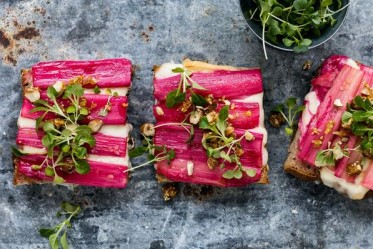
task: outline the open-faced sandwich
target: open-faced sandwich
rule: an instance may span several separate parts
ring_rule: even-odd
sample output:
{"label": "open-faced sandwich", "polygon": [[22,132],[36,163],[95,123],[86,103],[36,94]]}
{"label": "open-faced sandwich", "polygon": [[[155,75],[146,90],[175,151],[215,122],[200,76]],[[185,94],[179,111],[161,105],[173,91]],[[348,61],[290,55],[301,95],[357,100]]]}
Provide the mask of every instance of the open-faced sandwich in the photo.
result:
{"label": "open-faced sandwich", "polygon": [[267,134],[264,125],[262,76],[259,68],[244,68],[228,66],[221,66],[185,59],[182,64],[166,63],[154,69],[154,94],[156,101],[154,112],[157,121],[155,125],[145,124],[141,129],[145,136],[153,136],[155,165],[158,179],[176,182],[184,182],[229,187],[244,186],[251,183],[268,183],[268,156],[266,148]]}
{"label": "open-faced sandwich", "polygon": [[128,178],[125,172],[130,166],[127,143],[129,139],[130,124],[126,123],[126,113],[128,104],[126,96],[131,85],[131,62],[126,59],[108,59],[95,61],[59,61],[38,63],[31,68],[22,71],[23,104],[18,121],[18,132],[16,140],[17,147],[12,148],[15,154],[14,163],[14,185],[24,184],[52,182],[59,184],[72,184],[103,187],[111,187],[122,188],[126,186]]}
{"label": "open-faced sandwich", "polygon": [[317,75],[311,82],[312,86],[310,91],[305,98],[305,107],[298,125],[298,131],[289,149],[289,156],[284,165],[285,171],[294,175],[304,180],[311,181],[321,180],[324,184],[335,189],[353,199],[363,199],[373,188],[373,73],[373,68],[359,63],[345,56],[331,56],[324,61]]}

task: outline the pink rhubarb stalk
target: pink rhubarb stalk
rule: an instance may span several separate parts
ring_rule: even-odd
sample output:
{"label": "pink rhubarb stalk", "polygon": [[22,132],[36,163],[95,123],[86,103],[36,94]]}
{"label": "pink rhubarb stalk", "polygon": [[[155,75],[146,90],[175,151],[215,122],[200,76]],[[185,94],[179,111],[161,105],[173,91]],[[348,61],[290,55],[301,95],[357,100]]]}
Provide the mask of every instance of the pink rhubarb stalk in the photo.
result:
{"label": "pink rhubarb stalk", "polygon": [[[335,173],[337,177],[345,178],[346,180],[350,179],[350,181],[351,181],[353,177],[349,177],[346,172],[346,168],[349,162],[350,164],[351,162],[350,158],[345,157],[339,161],[336,166]],[[357,92],[358,93],[360,93],[365,84],[369,85],[371,88],[373,85],[373,69],[369,70],[366,70],[362,79],[362,83],[359,88]],[[351,135],[347,144],[347,148],[352,149],[356,148],[360,143],[360,138],[359,140],[357,136]]]}
{"label": "pink rhubarb stalk", "polygon": [[[92,148],[87,147],[89,153],[92,154],[107,156],[116,156],[125,157],[127,148],[127,138],[109,136],[101,133],[95,133],[94,137],[96,141],[96,145]],[[19,128],[16,141],[17,144],[23,146],[29,146],[39,148],[43,148],[42,142],[41,140],[44,135],[44,132],[40,131],[37,134],[35,128]]]}
{"label": "pink rhubarb stalk", "polygon": [[[193,73],[191,78],[208,90],[196,90],[194,91],[201,94],[212,93],[216,99],[224,96],[227,98],[232,98],[244,96],[249,96],[263,91],[262,84],[262,79],[260,69],[246,69],[248,70],[228,71],[220,70],[209,73]],[[175,76],[161,79],[154,78],[154,95],[157,100],[164,101],[169,92],[177,88],[180,80],[180,74]]]}
{"label": "pink rhubarb stalk", "polygon": [[[250,103],[234,101],[230,101],[234,107],[229,110],[230,117],[229,121],[235,128],[248,129],[256,128],[259,124],[260,118],[260,108],[258,103]],[[174,108],[167,108],[164,102],[159,104],[155,105],[153,109],[154,115],[158,122],[181,122],[185,119],[186,113],[181,112],[180,109]],[[219,105],[216,111],[218,112],[224,105]],[[160,108],[161,112],[156,110]]]}
{"label": "pink rhubarb stalk", "polygon": [[[85,94],[83,98],[87,100],[86,106],[90,111],[85,122],[86,124],[89,120],[98,119],[102,120],[104,124],[126,124],[126,115],[128,103],[127,97],[125,96],[112,97],[110,100],[110,110],[106,116],[99,115],[100,110],[104,108],[107,103],[108,99],[108,95],[90,94]],[[41,116],[44,112],[39,112],[31,113],[30,111],[35,107],[29,100],[25,98],[22,106],[21,115],[23,117],[32,119],[36,119]],[[56,114],[48,113],[45,118],[50,119],[56,118]],[[65,106],[69,104],[68,100],[59,100],[60,103]],[[46,92],[41,92],[41,99],[47,100]]]}
{"label": "pink rhubarb stalk", "polygon": [[88,61],[64,61],[40,62],[32,67],[33,85],[41,89],[45,89],[49,86],[54,84],[57,81],[67,82],[73,78],[81,75],[94,77],[93,78],[97,81],[95,85],[86,85],[85,88],[94,88],[96,85],[101,88],[118,87],[129,87],[131,83],[131,70],[132,66],[130,61],[126,59],[104,59],[106,60]]}
{"label": "pink rhubarb stalk", "polygon": [[[87,160],[90,166],[89,173],[82,175],[75,172],[69,173],[56,169],[58,175],[64,178],[67,183],[74,184],[78,184],[84,186],[109,187],[112,188],[122,188],[126,187],[128,174],[123,172],[129,167],[92,161]],[[46,176],[44,172],[45,166],[39,170],[34,170],[30,167],[33,165],[39,165],[44,161],[44,156],[38,156],[34,155],[32,156],[24,156],[19,159],[18,167],[18,171],[25,176],[37,180],[49,181],[53,181],[53,177]]]}
{"label": "pink rhubarb stalk", "polygon": [[[163,126],[156,129],[154,140],[155,145],[162,145],[167,139],[167,148],[175,150],[175,158],[169,166],[167,161],[157,162],[157,172],[163,174],[169,179],[174,181],[189,182],[200,184],[204,184],[229,187],[243,186],[259,180],[261,175],[262,161],[262,142],[263,138],[262,134],[251,132],[256,138],[251,142],[242,139],[241,143],[244,153],[240,159],[245,168],[256,169],[257,173],[255,177],[249,177],[243,173],[242,179],[226,180],[222,176],[226,170],[234,169],[235,165],[228,162],[224,163],[226,168],[222,169],[218,166],[212,170],[207,166],[207,157],[206,152],[201,143],[203,131],[196,129],[193,143],[186,144],[189,134],[184,128],[177,126]],[[189,161],[193,162],[193,174],[188,176],[186,164]],[[237,138],[244,134],[244,130],[236,129]],[[158,123],[157,125],[166,124],[164,123]]]}

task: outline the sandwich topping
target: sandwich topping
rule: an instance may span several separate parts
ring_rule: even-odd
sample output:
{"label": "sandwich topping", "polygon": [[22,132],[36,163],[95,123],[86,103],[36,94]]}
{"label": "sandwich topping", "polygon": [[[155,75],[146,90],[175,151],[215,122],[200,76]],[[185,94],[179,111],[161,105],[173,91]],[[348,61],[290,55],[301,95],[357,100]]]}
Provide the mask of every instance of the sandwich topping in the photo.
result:
{"label": "sandwich topping", "polygon": [[[131,62],[124,59],[112,59],[97,61],[68,61],[46,62],[37,64],[29,70],[23,70],[22,83],[24,91],[24,100],[18,122],[17,147],[13,148],[16,157],[14,178],[15,184],[22,184],[34,182],[48,182],[107,187],[125,187],[127,182],[127,174],[123,173],[130,165],[127,153],[128,148],[127,143],[129,139],[130,124],[126,124],[127,93],[131,83]],[[31,98],[29,94],[31,88],[33,94]]]}
{"label": "sandwich topping", "polygon": [[[305,163],[312,166],[321,168],[320,172],[321,178],[325,184],[332,187],[354,199],[361,199],[369,189],[373,190],[373,166],[372,162],[373,152],[373,107],[372,103],[373,71],[372,67],[359,64],[344,56],[332,56],[324,61],[318,76],[312,80],[312,88],[310,93],[316,100],[305,101],[305,110],[299,123],[300,133],[298,158]],[[318,103],[316,111],[309,111],[313,102]]]}
{"label": "sandwich topping", "polygon": [[167,63],[156,69],[154,83],[156,103],[154,107],[154,114],[157,120],[157,124],[143,124],[141,131],[145,139],[143,145],[130,152],[130,156],[136,156],[150,151],[149,162],[155,163],[157,173],[163,175],[169,180],[221,186],[240,186],[259,181],[261,177],[263,167],[267,165],[267,156],[265,148],[266,140],[266,134],[263,123],[263,115],[261,106],[262,98],[261,73],[255,69],[245,69],[226,66],[217,66],[205,63],[185,60],[183,64],[177,64]]}

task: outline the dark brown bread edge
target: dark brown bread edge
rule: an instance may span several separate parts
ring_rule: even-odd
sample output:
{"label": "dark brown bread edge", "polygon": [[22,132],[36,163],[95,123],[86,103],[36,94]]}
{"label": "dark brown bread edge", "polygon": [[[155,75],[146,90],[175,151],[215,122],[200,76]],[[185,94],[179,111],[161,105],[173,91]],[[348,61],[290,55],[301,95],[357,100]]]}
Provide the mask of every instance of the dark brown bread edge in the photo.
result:
{"label": "dark brown bread edge", "polygon": [[13,176],[13,183],[15,186],[19,185],[36,184],[51,183],[50,181],[36,180],[26,176],[19,172],[18,167],[19,163],[19,159],[15,157],[13,157],[13,165],[14,169]]}
{"label": "dark brown bread edge", "polygon": [[289,173],[305,181],[313,181],[320,180],[320,177],[319,170],[316,168],[311,167],[300,161],[297,156],[298,150],[298,142],[300,135],[300,131],[298,130],[295,135],[293,140],[288,150],[288,156],[286,162],[285,160],[284,168],[285,172]]}

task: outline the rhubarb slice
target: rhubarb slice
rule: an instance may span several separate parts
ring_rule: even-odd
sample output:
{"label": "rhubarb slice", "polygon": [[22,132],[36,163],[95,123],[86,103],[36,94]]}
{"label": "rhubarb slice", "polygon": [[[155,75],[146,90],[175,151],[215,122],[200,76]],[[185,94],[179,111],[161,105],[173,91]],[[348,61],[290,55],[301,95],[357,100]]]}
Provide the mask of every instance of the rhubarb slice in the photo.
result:
{"label": "rhubarb slice", "polygon": [[[262,104],[263,97],[262,78],[259,69],[242,68],[226,66],[220,66],[186,59],[182,64],[167,63],[155,68],[154,85],[154,94],[156,101],[153,111],[157,121],[154,127],[155,131],[153,141],[155,148],[155,159],[164,157],[167,151],[172,151],[172,157],[167,155],[165,160],[156,160],[155,166],[157,173],[171,181],[211,185],[223,187],[234,187],[243,186],[253,183],[267,183],[268,159],[266,147],[267,133],[264,127],[264,116]],[[142,129],[146,136],[153,134],[146,134],[152,126]]]}
{"label": "rhubarb slice", "polygon": [[126,114],[128,103],[126,95],[131,84],[131,61],[124,59],[108,59],[95,61],[67,61],[41,62],[22,72],[22,85],[24,96],[22,108],[18,122],[18,132],[16,140],[17,146],[16,150],[14,181],[15,185],[24,184],[53,182],[59,184],[72,184],[101,187],[124,188],[128,181],[128,170],[131,166],[128,155],[128,149],[129,133],[132,128],[130,124],[126,124]]}

